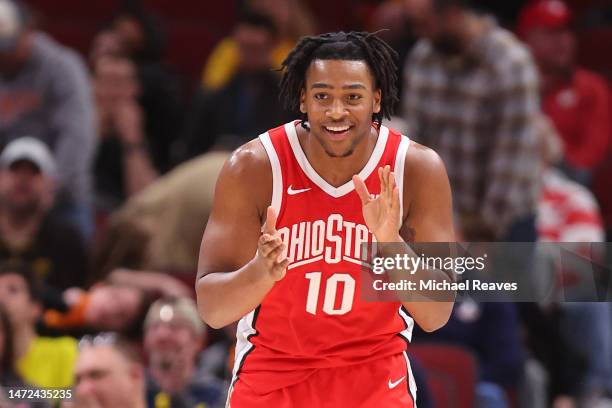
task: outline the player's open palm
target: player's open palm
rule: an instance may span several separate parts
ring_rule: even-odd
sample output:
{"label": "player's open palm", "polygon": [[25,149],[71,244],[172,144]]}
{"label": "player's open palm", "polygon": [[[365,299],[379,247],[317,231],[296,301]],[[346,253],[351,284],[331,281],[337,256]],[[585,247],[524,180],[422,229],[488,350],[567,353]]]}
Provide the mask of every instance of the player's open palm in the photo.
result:
{"label": "player's open palm", "polygon": [[399,192],[395,182],[394,174],[388,165],[378,169],[381,188],[380,194],[377,198],[370,194],[363,180],[358,175],[352,176],[356,191],[360,198],[363,206],[363,215],[367,226],[379,242],[393,242],[398,235],[401,216],[400,211]]}
{"label": "player's open palm", "polygon": [[261,267],[257,269],[266,274],[275,281],[282,279],[285,275],[289,261],[285,255],[285,251],[286,247],[283,243],[281,238],[275,227],[277,215],[272,207],[268,207],[266,221],[262,233],[258,242],[258,249],[255,261]]}

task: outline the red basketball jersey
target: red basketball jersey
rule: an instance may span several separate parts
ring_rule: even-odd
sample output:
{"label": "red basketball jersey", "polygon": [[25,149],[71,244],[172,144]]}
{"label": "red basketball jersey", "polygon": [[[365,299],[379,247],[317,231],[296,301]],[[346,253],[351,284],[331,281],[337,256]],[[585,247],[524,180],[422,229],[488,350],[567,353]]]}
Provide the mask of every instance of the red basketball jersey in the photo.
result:
{"label": "red basketball jersey", "polygon": [[[278,281],[255,310],[241,319],[238,325],[234,382],[238,378],[257,392],[264,393],[303,381],[317,369],[344,366],[366,362],[402,353],[411,339],[413,322],[399,302],[367,302],[361,299],[362,246],[374,240],[363,219],[361,202],[351,180],[340,187],[329,185],[310,165],[300,145],[295,127],[300,122],[291,122],[258,136],[270,160],[273,176],[272,204],[278,215],[276,227],[287,246],[287,255],[290,261],[285,278]],[[380,193],[380,183],[377,170],[380,166],[391,165],[402,198],[405,155],[410,143],[408,138],[381,125],[375,147],[367,163],[359,174],[372,194]]]}

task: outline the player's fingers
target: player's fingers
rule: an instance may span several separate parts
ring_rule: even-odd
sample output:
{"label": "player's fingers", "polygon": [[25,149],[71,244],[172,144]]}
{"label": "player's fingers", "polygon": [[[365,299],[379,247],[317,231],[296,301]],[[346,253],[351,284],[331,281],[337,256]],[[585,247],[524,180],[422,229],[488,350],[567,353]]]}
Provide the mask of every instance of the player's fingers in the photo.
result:
{"label": "player's fingers", "polygon": [[[393,214],[400,211],[400,203],[399,190],[397,186],[394,186],[392,195],[391,206],[391,210]],[[403,214],[399,214],[400,218],[404,215]]]}
{"label": "player's fingers", "polygon": [[282,241],[279,236],[273,240],[267,242],[261,245],[260,244],[259,250],[260,254],[265,257],[269,257],[271,252],[272,252],[278,248],[282,245]]}
{"label": "player's fingers", "polygon": [[274,235],[277,231],[276,230],[276,226],[277,216],[276,212],[272,206],[269,206],[267,209],[266,222],[265,220],[264,228],[263,232]]}
{"label": "player's fingers", "polygon": [[286,274],[287,268],[289,264],[289,259],[285,259],[281,262],[276,264],[273,269],[273,273],[276,275],[277,279],[276,278],[277,281],[283,278]]}
{"label": "player's fingers", "polygon": [[258,243],[258,248],[262,249],[267,245],[271,243],[276,239],[280,239],[280,237],[276,237],[272,235],[265,233],[260,236]]}
{"label": "player's fingers", "polygon": [[371,199],[370,194],[364,182],[358,175],[354,175],[353,178],[355,189],[357,193],[360,198],[363,205],[367,204],[370,200]]}
{"label": "player's fingers", "polygon": [[271,251],[270,251],[266,257],[268,259],[276,263],[277,262],[279,258],[284,258],[285,245],[281,244],[281,245],[275,248]]}
{"label": "player's fingers", "polygon": [[379,197],[384,197],[386,193],[387,186],[386,185],[385,172],[385,168],[383,167],[379,167],[378,172],[380,183],[380,193]]}
{"label": "player's fingers", "polygon": [[389,171],[388,178],[387,176],[388,182],[388,198],[389,200],[393,200],[394,190],[396,187],[395,179],[395,175],[394,172]]}

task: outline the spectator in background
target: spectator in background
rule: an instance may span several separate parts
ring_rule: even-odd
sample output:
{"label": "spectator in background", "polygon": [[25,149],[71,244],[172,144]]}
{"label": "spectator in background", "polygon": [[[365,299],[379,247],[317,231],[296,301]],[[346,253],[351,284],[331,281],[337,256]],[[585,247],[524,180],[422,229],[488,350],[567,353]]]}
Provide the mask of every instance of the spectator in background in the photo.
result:
{"label": "spectator in background", "polygon": [[[270,62],[272,67],[278,68],[299,39],[304,36],[314,34],[314,21],[304,1],[300,0],[246,0],[245,8],[265,15],[271,18],[277,28],[278,33],[277,40],[273,45]],[[202,87],[207,90],[217,90],[227,84],[239,69],[241,57],[241,48],[234,37],[227,37],[219,42],[208,58],[203,71],[202,82]]]}
{"label": "spectator in background", "polygon": [[517,32],[530,48],[540,70],[543,111],[552,121],[565,146],[564,168],[570,177],[589,187],[593,169],[600,164],[606,155],[612,133],[612,121],[608,87],[604,79],[597,74],[577,66],[576,61],[576,38],[570,28],[572,13],[562,0],[536,0],[522,9],[517,26]]}
{"label": "spectator in background", "polygon": [[191,408],[203,405],[213,407],[217,405],[222,399],[223,390],[220,382],[213,378],[204,378],[197,375],[196,367],[197,357],[202,350],[206,339],[206,328],[199,316],[195,302],[190,298],[176,298],[156,301],[151,307],[144,323],[145,328],[144,343],[145,351],[148,357],[147,374],[147,399],[149,408],[164,406],[180,408]]}
{"label": "spectator in background", "polygon": [[457,302],[448,323],[442,328],[435,332],[426,334],[419,330],[416,334],[415,341],[439,341],[463,346],[475,353],[478,361],[478,375],[476,389],[476,407],[489,407],[502,408],[510,406],[505,390],[515,390],[521,378],[524,357],[519,334],[519,321],[515,305],[511,303],[491,302],[477,303],[470,299]]}
{"label": "spectator in background", "polygon": [[[366,24],[367,30],[371,32],[377,32],[377,35],[391,46],[398,54],[398,59],[397,63],[398,67],[398,89],[403,89],[404,78],[403,73],[407,57],[417,40],[411,25],[406,22],[405,14],[403,11],[403,0],[385,0],[378,5],[368,17]],[[393,124],[387,126],[399,131],[394,122]],[[399,94],[401,105],[403,95]]]}
{"label": "spectator in background", "polygon": [[0,385],[8,386],[19,382],[18,377],[15,371],[14,340],[14,335],[9,316],[4,306],[0,305]]}
{"label": "spectator in background", "polygon": [[409,124],[411,137],[437,151],[446,164],[453,191],[453,200],[459,229],[466,241],[484,241],[496,239],[511,241],[532,241],[536,239],[535,220],[538,192],[536,138],[533,120],[539,111],[537,71],[528,52],[511,33],[497,26],[493,20],[477,12],[469,0],[404,0],[405,11],[416,32],[424,38],[417,43],[407,62],[405,73],[404,114]]}
{"label": "spectator in background", "polygon": [[141,90],[135,66],[128,58],[113,56],[100,56],[93,64],[93,79],[98,121],[99,143],[96,154],[94,171],[96,192],[96,206],[98,211],[109,213],[121,205],[126,198],[142,190],[158,176],[150,152],[144,124],[146,119],[137,99]]}
{"label": "spectator in background", "polygon": [[68,388],[72,386],[73,380],[72,368],[77,354],[77,345],[75,339],[68,337],[49,338],[38,336],[34,327],[42,312],[39,284],[31,272],[23,264],[13,263],[5,263],[0,265],[0,303],[7,309],[14,332],[13,342],[16,361],[17,374],[27,383],[37,387],[48,388]]}
{"label": "spectator in background", "polygon": [[[181,114],[183,109],[180,80],[166,65],[163,61],[166,49],[166,40],[161,21],[157,19],[146,11],[137,1],[124,2],[123,7],[112,20],[108,30],[115,35],[118,42],[120,52],[135,64],[140,91],[138,95],[138,101],[143,111],[146,119],[143,123],[154,165],[159,172],[166,172],[170,167],[170,148],[176,136],[176,130],[179,126],[182,119]],[[107,51],[114,53],[117,49],[107,47]],[[101,34],[106,36],[106,30]]]}
{"label": "spectator in background", "polygon": [[[17,376],[15,367],[14,348],[13,342],[14,338],[12,327],[8,314],[4,307],[0,305],[0,406],[4,408],[14,407],[15,399],[10,399],[6,389],[2,388],[25,389],[31,388],[26,384]],[[18,406],[25,408],[46,408],[51,406],[43,401],[28,403],[27,399],[20,401]]]}
{"label": "spectator in background", "polygon": [[[612,305],[605,302],[571,302],[572,294],[584,287],[592,288],[594,270],[588,267],[588,276],[580,275],[580,269],[574,270],[569,262],[561,263],[552,259],[551,265],[561,284],[560,290],[566,294],[568,301],[557,305],[560,310],[558,322],[563,338],[559,340],[586,357],[586,369],[581,378],[569,384],[563,384],[563,377],[558,371],[568,373],[576,368],[559,362],[567,359],[558,355],[554,364],[562,370],[548,366],[552,383],[551,392],[555,403],[570,394],[581,401],[581,406],[596,406],[605,402],[612,402],[604,397],[606,393],[612,392]],[[543,188],[538,210],[538,234],[541,241],[561,243],[568,253],[576,253],[601,264],[601,259],[596,259],[598,252],[604,246],[595,246],[591,244],[605,241],[601,215],[594,196],[588,189],[569,178],[553,166],[564,157],[563,144],[553,125],[547,118],[542,117],[540,149],[543,163],[542,180]],[[563,390],[566,396],[558,395]]]}
{"label": "spectator in background", "polygon": [[267,15],[254,13],[245,13],[239,18],[234,29],[233,39],[239,55],[239,61],[236,71],[227,84],[212,92],[202,91],[198,94],[187,121],[183,139],[184,156],[190,158],[207,150],[213,145],[232,150],[278,123],[283,123],[291,119],[288,114],[278,107],[278,84],[280,77],[278,73],[272,70],[272,52],[277,41],[278,31],[273,21]]}
{"label": "spectator in background", "polygon": [[[218,175],[229,155],[229,152],[212,152],[186,162],[160,178],[146,189],[133,197],[109,219],[108,228],[97,255],[95,276],[97,280],[105,279],[109,274],[115,275],[115,281],[122,284],[157,281],[166,289],[171,289],[175,292],[166,294],[175,296],[180,294],[179,281],[174,276],[185,275],[189,280],[189,292],[193,293],[193,271],[197,269],[198,255],[202,235],[212,206],[214,189]],[[138,270],[170,272],[170,275],[158,273],[155,277],[148,274],[140,275],[130,274],[135,279],[122,279],[130,276],[129,270],[123,277],[115,272],[117,268],[129,268]]]}
{"label": "spectator in background", "polygon": [[114,408],[120,407],[141,408],[146,408],[144,367],[138,349],[128,341],[112,333],[104,333],[93,338],[88,336],[79,342],[79,355],[74,368],[74,374],[76,381],[74,388],[74,406],[79,407]]}
{"label": "spectator in background", "polygon": [[139,287],[124,285],[116,285],[109,282],[103,282],[95,285],[87,291],[77,288],[72,288],[64,291],[62,298],[66,311],[51,309],[44,312],[43,323],[45,328],[55,330],[59,333],[76,334],[81,335],[86,332],[115,331],[122,333],[126,337],[139,340],[142,336],[141,329],[142,321],[152,301],[152,296]]}
{"label": "spectator in background", "polygon": [[95,126],[91,92],[85,67],[77,53],[60,45],[44,34],[35,30],[23,5],[17,0],[0,0],[0,24],[3,28],[0,34],[0,145],[5,145],[12,140],[28,134],[41,140],[51,148],[57,161],[60,191],[60,207],[65,215],[89,238],[93,232],[93,224],[91,216],[91,162],[95,141]]}
{"label": "spectator in background", "polygon": [[542,195],[539,202],[537,224],[539,239],[548,242],[575,243],[582,242],[586,243],[601,242],[605,241],[602,219],[595,197],[588,189],[572,180],[558,169],[553,166],[564,158],[564,149],[563,142],[552,123],[547,117],[542,117],[540,150],[542,158]]}
{"label": "spectator in background", "polygon": [[[30,137],[23,137],[9,143],[0,156],[0,259],[14,259],[26,262],[39,280],[45,284],[46,294],[85,284],[88,270],[88,254],[80,234],[74,227],[50,211],[54,202],[57,170],[54,158],[45,144],[38,140]],[[45,295],[45,301],[51,300]]]}
{"label": "spectator in background", "polygon": [[93,40],[89,51],[88,60],[90,67],[92,69],[96,62],[103,57],[109,56],[114,57],[125,57],[126,53],[121,42],[121,38],[116,32],[109,28],[107,28],[97,33]]}

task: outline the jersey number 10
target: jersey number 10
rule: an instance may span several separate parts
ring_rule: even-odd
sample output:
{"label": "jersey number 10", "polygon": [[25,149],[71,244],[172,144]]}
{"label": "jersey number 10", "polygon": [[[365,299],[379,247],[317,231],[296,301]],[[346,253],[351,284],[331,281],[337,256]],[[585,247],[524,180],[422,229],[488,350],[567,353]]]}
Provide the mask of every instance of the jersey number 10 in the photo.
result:
{"label": "jersey number 10", "polygon": [[[336,273],[329,277],[326,282],[324,291],[323,312],[332,315],[342,315],[348,313],[352,308],[355,290],[355,280],[351,275],[344,273]],[[321,288],[321,272],[307,272],[305,276],[309,281],[309,285],[306,306],[306,311],[311,314],[316,315],[319,296]],[[337,286],[341,281],[344,285],[340,306],[336,308],[336,302]]]}

